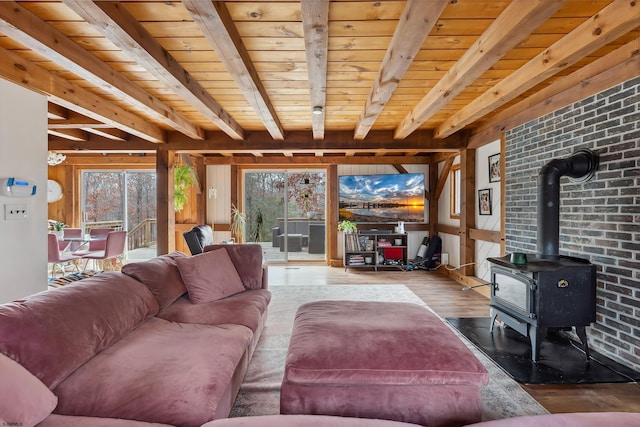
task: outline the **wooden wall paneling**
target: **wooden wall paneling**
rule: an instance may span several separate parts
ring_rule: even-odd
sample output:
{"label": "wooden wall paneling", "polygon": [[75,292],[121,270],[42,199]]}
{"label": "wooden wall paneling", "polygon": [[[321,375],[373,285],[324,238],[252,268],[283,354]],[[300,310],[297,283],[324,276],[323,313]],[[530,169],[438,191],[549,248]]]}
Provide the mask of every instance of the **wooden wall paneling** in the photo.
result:
{"label": "wooden wall paneling", "polygon": [[65,165],[52,166],[48,167],[48,178],[56,181],[61,184],[63,191],[63,196],[61,200],[52,203],[48,203],[48,219],[53,220],[61,221],[66,223],[68,221],[65,214],[65,203],[73,189],[71,187],[67,187],[65,180],[65,175],[64,173]]}
{"label": "wooden wall paneling", "polygon": [[70,227],[81,227],[83,219],[81,215],[82,210],[81,199],[81,190],[80,192],[81,183],[80,179],[75,179],[80,176],[76,172],[76,167],[72,165],[62,168],[64,176],[62,181],[60,181],[65,189],[63,198],[64,206],[64,222]]}
{"label": "wooden wall paneling", "polygon": [[495,243],[501,243],[504,239],[500,238],[502,233],[499,231],[483,230],[482,229],[470,228],[469,231],[469,238],[473,240],[477,240]]}
{"label": "wooden wall paneling", "polygon": [[195,158],[194,167],[196,175],[198,179],[198,185],[196,193],[197,204],[198,208],[196,214],[196,222],[199,224],[206,224],[206,212],[208,196],[207,191],[208,186],[206,178],[206,168],[203,157],[200,156]]}
{"label": "wooden wall paneling", "polygon": [[[475,204],[476,196],[475,173],[476,149],[468,149],[462,151],[460,160],[461,180],[461,204],[460,227],[460,266],[475,262],[475,242],[469,235],[469,230],[475,228]],[[465,276],[472,275],[474,270],[472,265],[468,265],[460,268],[460,272]]]}
{"label": "wooden wall paneling", "polygon": [[339,209],[337,197],[331,197],[331,195],[338,195],[338,165],[329,165],[327,177],[327,189],[328,193],[327,202],[327,211],[328,215],[327,222],[327,243],[326,248],[327,252],[326,256],[331,266],[332,265],[342,265],[342,260],[339,256],[338,247],[337,228],[339,212]]}
{"label": "wooden wall paneling", "polygon": [[460,229],[461,231],[461,227],[444,224],[437,224],[436,227],[436,232],[441,233],[439,232],[443,233],[457,236],[461,234]]}
{"label": "wooden wall paneling", "polygon": [[175,243],[176,239],[175,234],[175,212],[173,202],[174,185],[173,184],[173,174],[171,170],[173,163],[173,153],[168,150],[158,150],[156,158],[157,200],[157,254],[160,255],[169,253],[175,249]]}
{"label": "wooden wall paneling", "polygon": [[[241,203],[242,199],[240,180],[241,176],[239,167],[236,165],[232,165],[231,168],[230,192],[231,202],[231,207],[235,207],[242,211],[243,207]],[[244,243],[236,236],[231,236],[235,238],[237,243]]]}
{"label": "wooden wall paneling", "polygon": [[428,202],[428,214],[429,236],[433,236],[437,234],[438,214],[439,194],[435,191],[438,184],[438,166],[437,161],[433,160],[429,165],[428,186],[429,195]]}

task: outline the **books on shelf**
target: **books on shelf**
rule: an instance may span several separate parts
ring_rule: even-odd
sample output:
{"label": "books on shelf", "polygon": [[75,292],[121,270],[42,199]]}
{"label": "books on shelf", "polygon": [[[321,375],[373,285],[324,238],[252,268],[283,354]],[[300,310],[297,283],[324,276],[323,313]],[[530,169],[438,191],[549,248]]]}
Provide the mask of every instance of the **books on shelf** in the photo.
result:
{"label": "books on shelf", "polygon": [[345,234],[345,246],[348,251],[373,251],[373,243],[372,239],[368,236],[364,236],[355,234]]}
{"label": "books on shelf", "polygon": [[348,263],[350,265],[365,265],[365,260],[364,256],[358,254],[354,254],[349,256]]}

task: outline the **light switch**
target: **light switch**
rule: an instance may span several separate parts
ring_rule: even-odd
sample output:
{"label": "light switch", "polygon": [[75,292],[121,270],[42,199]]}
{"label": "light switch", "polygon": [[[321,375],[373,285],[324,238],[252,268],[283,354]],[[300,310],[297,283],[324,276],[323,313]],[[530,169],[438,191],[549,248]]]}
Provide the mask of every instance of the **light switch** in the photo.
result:
{"label": "light switch", "polygon": [[5,220],[27,220],[29,216],[28,205],[26,204],[5,204],[4,206]]}

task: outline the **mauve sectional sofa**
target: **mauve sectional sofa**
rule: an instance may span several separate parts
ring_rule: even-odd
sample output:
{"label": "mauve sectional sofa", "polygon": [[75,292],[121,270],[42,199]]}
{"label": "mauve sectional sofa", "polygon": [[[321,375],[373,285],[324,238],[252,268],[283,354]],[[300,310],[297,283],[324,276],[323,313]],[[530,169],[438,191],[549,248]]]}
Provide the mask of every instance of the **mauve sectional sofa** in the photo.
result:
{"label": "mauve sectional sofa", "polygon": [[[640,413],[610,412],[602,413],[584,413],[554,414],[531,416],[523,416],[468,425],[463,427],[635,427],[640,426]],[[317,415],[271,415],[217,420],[205,424],[201,427],[312,427],[415,427],[419,425],[385,420],[377,420]],[[462,427],[458,424],[451,424],[451,427]]]}
{"label": "mauve sectional sofa", "polygon": [[265,323],[271,295],[267,288],[267,276],[260,245],[215,245],[207,247],[204,253],[192,257],[176,252],[144,262],[124,265],[122,272],[109,272],[0,306],[0,425],[59,427],[64,426],[103,427],[146,426],[200,426],[208,421],[228,416]]}

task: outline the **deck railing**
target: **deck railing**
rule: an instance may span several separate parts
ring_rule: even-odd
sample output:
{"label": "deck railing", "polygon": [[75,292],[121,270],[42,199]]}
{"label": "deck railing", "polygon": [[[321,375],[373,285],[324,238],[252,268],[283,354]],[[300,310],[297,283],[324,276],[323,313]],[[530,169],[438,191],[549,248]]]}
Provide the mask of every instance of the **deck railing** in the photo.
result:
{"label": "deck railing", "polygon": [[89,234],[91,229],[102,228],[110,228],[116,231],[120,231],[124,229],[124,220],[112,220],[110,221],[106,221],[86,222],[84,225],[84,233]]}
{"label": "deck railing", "polygon": [[130,250],[145,247],[149,247],[157,243],[157,221],[154,217],[153,219],[146,219],[129,231],[128,236],[128,249]]}
{"label": "deck railing", "polygon": [[[139,224],[128,231],[127,239],[128,243],[127,246],[129,251],[130,250],[151,246],[157,243],[157,221],[154,217],[153,219],[146,219]],[[84,225],[86,234],[90,233],[91,229],[100,228],[110,228],[118,231],[124,229],[124,222],[121,220],[116,220],[112,221],[101,221],[86,223]]]}

